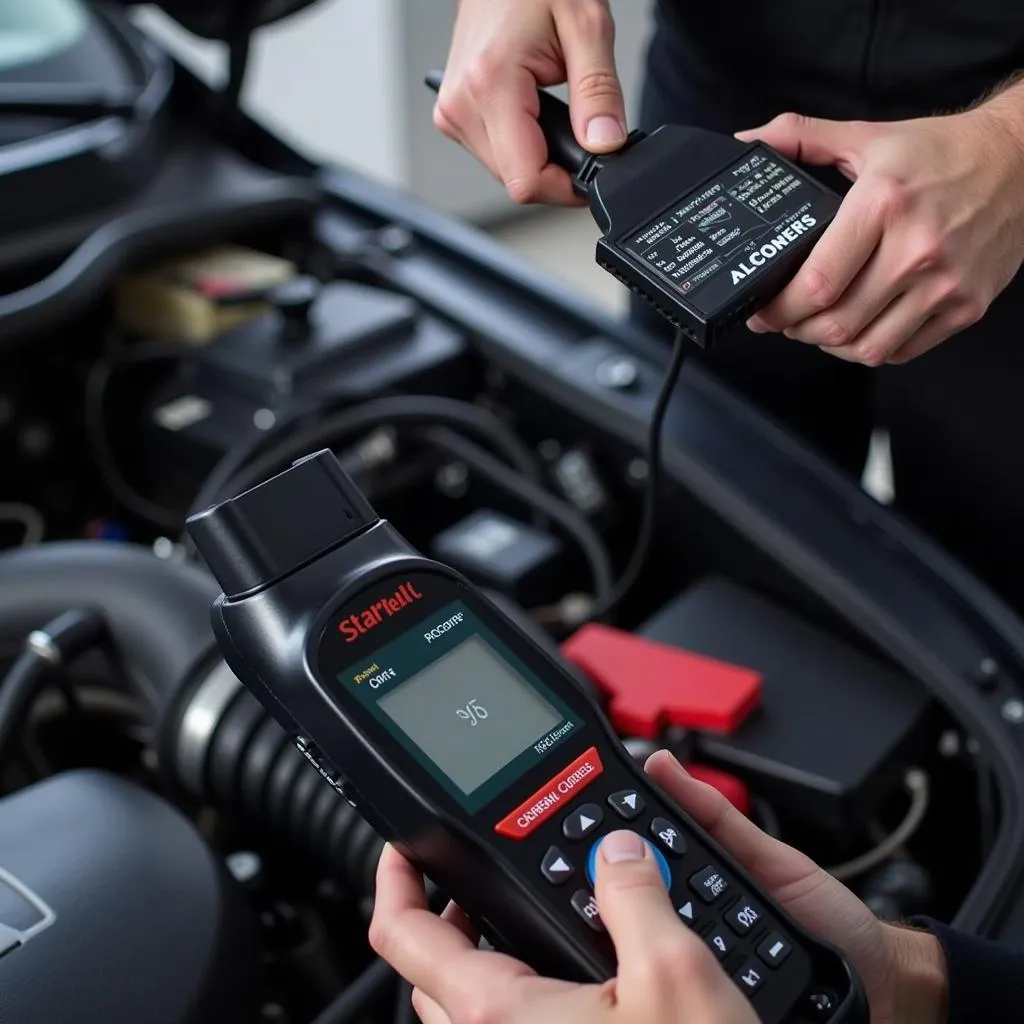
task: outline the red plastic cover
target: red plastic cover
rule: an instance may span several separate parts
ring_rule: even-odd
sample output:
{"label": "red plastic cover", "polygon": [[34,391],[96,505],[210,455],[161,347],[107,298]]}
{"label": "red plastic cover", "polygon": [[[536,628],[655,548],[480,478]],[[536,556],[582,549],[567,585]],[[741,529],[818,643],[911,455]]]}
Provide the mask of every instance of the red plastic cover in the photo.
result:
{"label": "red plastic cover", "polygon": [[588,624],[563,643],[561,650],[566,659],[578,666],[608,699],[608,714],[615,728],[625,735],[655,739],[669,726],[728,734],[735,730],[759,704],[763,677],[757,672],[669,646],[600,624]]}

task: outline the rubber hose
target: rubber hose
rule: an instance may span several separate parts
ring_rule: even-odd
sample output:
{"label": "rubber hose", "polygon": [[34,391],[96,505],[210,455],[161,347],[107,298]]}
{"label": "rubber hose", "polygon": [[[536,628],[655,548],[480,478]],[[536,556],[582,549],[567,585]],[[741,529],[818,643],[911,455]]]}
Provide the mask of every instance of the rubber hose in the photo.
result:
{"label": "rubber hose", "polygon": [[198,567],[157,558],[148,548],[114,542],[74,541],[50,543],[0,554],[0,642],[20,645],[28,634],[72,607],[93,607],[103,615],[124,666],[153,718],[158,718],[200,663],[212,656],[214,648],[209,609],[220,589],[210,575]]}
{"label": "rubber hose", "polygon": [[18,743],[28,718],[38,698],[52,678],[52,669],[65,667],[82,654],[108,639],[105,622],[99,612],[90,609],[71,609],[55,617],[40,630],[30,633],[23,654],[0,680],[0,773]]}

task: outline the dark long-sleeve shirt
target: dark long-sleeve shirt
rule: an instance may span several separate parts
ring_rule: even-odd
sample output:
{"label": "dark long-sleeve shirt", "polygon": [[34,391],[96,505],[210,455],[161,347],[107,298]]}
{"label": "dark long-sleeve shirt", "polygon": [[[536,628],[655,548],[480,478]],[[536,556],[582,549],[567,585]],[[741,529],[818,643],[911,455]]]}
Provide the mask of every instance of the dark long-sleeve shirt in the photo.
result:
{"label": "dark long-sleeve shirt", "polygon": [[971,103],[1013,73],[1024,69],[1024,4],[1016,0],[772,0],[735,0],[731,3],[709,3],[704,0],[657,0],[660,42],[667,65],[658,69],[664,84],[697,99],[710,115],[739,114],[738,127],[752,127],[787,109],[826,118],[886,120],[949,112]]}
{"label": "dark long-sleeve shirt", "polygon": [[1024,1019],[1024,951],[964,934],[932,921],[923,920],[918,923],[935,934],[945,951],[949,980],[949,1024],[1017,1024]]}

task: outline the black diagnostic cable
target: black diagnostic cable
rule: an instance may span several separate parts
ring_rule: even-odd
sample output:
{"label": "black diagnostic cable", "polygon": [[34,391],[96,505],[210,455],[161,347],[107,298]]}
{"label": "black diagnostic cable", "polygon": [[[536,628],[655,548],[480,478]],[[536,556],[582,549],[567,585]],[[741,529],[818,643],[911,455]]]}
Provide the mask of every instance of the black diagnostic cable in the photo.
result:
{"label": "black diagnostic cable", "polygon": [[651,551],[656,532],[659,500],[661,496],[663,426],[671,399],[682,370],[689,339],[682,329],[677,329],[672,354],[649,423],[646,455],[647,468],[641,525],[633,552],[625,570],[613,588],[604,598],[597,601],[589,617],[592,622],[607,618],[629,593],[641,575]]}
{"label": "black diagnostic cable", "polygon": [[59,670],[86,651],[106,643],[108,639],[105,619],[93,609],[78,609],[65,612],[40,629],[29,634],[23,651],[0,683],[0,770],[12,754],[21,729],[37,697],[49,682],[54,670]]}

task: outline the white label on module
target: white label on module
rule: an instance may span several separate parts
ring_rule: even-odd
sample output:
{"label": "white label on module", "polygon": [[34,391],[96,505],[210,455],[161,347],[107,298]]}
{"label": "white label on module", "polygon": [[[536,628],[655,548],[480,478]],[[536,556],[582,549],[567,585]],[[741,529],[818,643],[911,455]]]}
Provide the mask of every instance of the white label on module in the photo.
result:
{"label": "white label on module", "polygon": [[816,226],[817,220],[812,215],[806,214],[781,231],[774,238],[760,246],[756,251],[752,253],[732,271],[732,281],[734,285],[739,284],[761,267],[774,258],[807,231]]}

